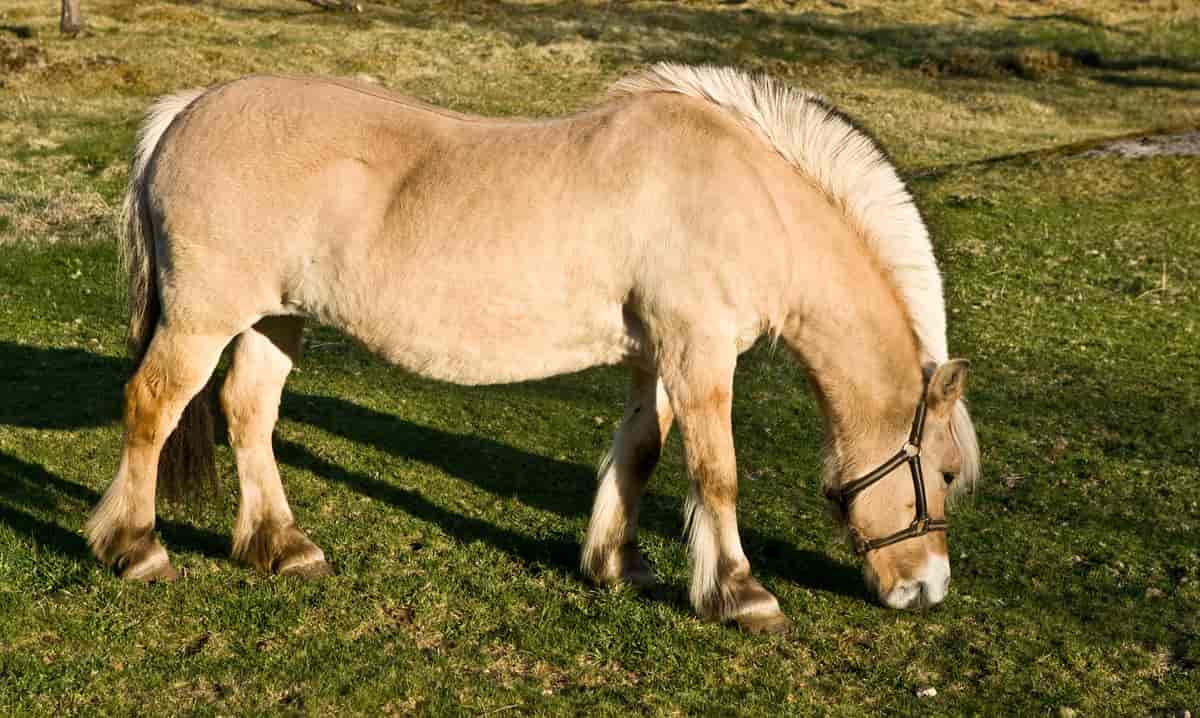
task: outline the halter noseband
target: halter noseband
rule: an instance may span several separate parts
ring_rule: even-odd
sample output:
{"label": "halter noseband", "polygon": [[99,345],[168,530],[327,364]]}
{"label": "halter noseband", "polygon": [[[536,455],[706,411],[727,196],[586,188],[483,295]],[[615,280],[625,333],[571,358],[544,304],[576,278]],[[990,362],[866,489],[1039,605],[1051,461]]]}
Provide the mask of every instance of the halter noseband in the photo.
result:
{"label": "halter noseband", "polygon": [[902,463],[908,463],[914,487],[916,516],[908,527],[885,537],[877,539],[867,539],[851,525],[849,529],[856,555],[861,555],[909,539],[919,537],[933,531],[947,531],[948,522],[943,519],[934,519],[929,516],[925,489],[919,457],[927,409],[923,390],[914,418],[907,442],[897,453],[868,474],[845,484],[839,489],[830,489],[825,493],[830,499],[839,503],[843,514],[848,522],[850,506],[859,494],[885,477]]}

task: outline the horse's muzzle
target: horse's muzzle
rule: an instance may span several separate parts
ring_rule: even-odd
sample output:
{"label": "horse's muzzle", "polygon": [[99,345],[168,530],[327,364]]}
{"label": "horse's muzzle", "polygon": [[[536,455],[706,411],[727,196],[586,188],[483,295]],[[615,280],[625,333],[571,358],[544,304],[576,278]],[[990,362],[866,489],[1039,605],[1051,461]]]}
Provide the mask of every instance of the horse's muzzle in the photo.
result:
{"label": "horse's muzzle", "polygon": [[889,608],[917,610],[934,606],[943,601],[948,591],[951,575],[949,561],[946,556],[934,556],[928,559],[917,576],[900,580],[890,587],[880,586],[877,576],[869,564],[865,568],[865,577],[868,584],[876,594],[881,604]]}

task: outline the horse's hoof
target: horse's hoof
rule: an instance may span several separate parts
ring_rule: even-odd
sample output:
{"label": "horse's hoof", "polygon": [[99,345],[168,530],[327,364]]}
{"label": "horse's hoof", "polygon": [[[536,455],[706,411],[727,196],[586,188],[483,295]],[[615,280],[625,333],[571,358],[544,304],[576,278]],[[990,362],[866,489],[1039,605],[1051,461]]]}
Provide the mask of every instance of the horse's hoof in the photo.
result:
{"label": "horse's hoof", "polygon": [[631,586],[639,590],[644,590],[652,587],[656,584],[657,579],[653,569],[641,554],[636,546],[625,546],[620,553],[620,577],[617,581]]}
{"label": "horse's hoof", "polygon": [[312,581],[322,579],[334,575],[334,571],[331,565],[322,559],[301,564],[296,564],[285,567],[278,571],[278,575],[283,576],[290,576]]}
{"label": "horse's hoof", "polygon": [[620,581],[640,590],[644,590],[652,588],[656,585],[657,579],[653,570],[647,564],[641,566],[629,568],[624,571]]}
{"label": "horse's hoof", "polygon": [[118,575],[123,580],[148,583],[155,582],[174,582],[178,577],[178,572],[170,563],[164,551],[161,556],[153,557],[132,565],[125,566],[118,571]]}
{"label": "horse's hoof", "polygon": [[627,544],[614,551],[597,552],[583,567],[584,573],[595,586],[602,587],[606,586],[613,587],[628,585],[638,590],[650,589],[657,584],[657,577],[650,565],[643,557],[635,544]]}
{"label": "horse's hoof", "polygon": [[794,623],[782,613],[774,613],[772,614],[753,614],[737,617],[735,621],[740,629],[750,634],[780,634],[789,632]]}
{"label": "horse's hoof", "polygon": [[138,539],[115,564],[116,573],[123,580],[142,582],[173,581],[178,578],[178,572],[171,564],[167,553],[152,532],[148,532]]}

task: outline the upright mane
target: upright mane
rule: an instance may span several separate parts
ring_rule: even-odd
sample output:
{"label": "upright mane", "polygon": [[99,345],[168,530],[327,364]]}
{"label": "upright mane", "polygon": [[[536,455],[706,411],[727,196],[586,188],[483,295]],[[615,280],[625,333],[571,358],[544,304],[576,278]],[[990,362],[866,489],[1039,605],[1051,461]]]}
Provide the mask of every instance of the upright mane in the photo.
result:
{"label": "upright mane", "polygon": [[[947,362],[946,318],[941,279],[925,224],[903,181],[879,144],[848,117],[818,95],[789,87],[763,75],[755,76],[730,68],[659,63],[644,71],[620,80],[608,89],[611,98],[654,92],[673,92],[705,100],[736,116],[772,146],[776,152],[817,185],[852,224],[885,269],[906,306],[923,362]],[[956,405],[951,427],[964,458],[960,485],[971,485],[978,474],[978,450],[974,429],[964,404]]]}

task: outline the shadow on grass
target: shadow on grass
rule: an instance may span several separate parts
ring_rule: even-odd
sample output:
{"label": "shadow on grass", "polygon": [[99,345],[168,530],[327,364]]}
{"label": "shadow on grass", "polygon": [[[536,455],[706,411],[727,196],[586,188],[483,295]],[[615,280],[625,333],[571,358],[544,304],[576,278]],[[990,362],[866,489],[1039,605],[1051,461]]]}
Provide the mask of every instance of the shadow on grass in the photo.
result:
{"label": "shadow on grass", "polygon": [[[290,441],[276,440],[277,459],[292,466],[310,471],[324,480],[340,483],[363,495],[388,504],[412,516],[435,525],[463,544],[479,541],[503,551],[527,566],[558,571],[568,575],[577,575],[581,546],[573,539],[533,538],[492,523],[452,512],[428,500],[417,492],[346,469],[316,456],[303,446]],[[788,543],[770,538],[763,540],[743,528],[749,553],[756,559],[754,569],[760,575],[772,575],[812,589],[856,597],[866,597],[857,571],[815,552],[797,549]],[[686,589],[667,586],[657,586],[641,594],[647,598],[687,610]]]}
{"label": "shadow on grass", "polygon": [[1100,29],[1111,32],[1126,33],[1132,33],[1116,25],[1107,24],[1099,20],[1072,13],[1061,13],[1049,13],[1034,15],[1010,15],[1006,16],[1008,20],[1036,23],[1040,24],[1054,22],[1081,26],[1082,27]]}
{"label": "shadow on grass", "polygon": [[[100,495],[90,488],[67,480],[34,463],[0,452],[0,522],[27,536],[42,548],[72,559],[91,560],[91,554],[81,533],[40,517],[47,515],[61,515],[69,511],[81,523],[86,512],[99,501]],[[174,521],[159,518],[158,528],[164,539],[176,547],[214,557],[228,555],[230,537]]]}
{"label": "shadow on grass", "polygon": [[[358,443],[371,445],[397,458],[429,464],[498,496],[516,499],[527,505],[568,518],[585,518],[590,511],[595,485],[593,468],[529,453],[482,437],[458,435],[419,425],[336,398],[290,393],[285,394],[282,415]],[[523,561],[548,565],[569,573],[577,572],[580,545],[574,540],[543,547],[541,540],[530,539],[492,524],[449,512],[412,492],[332,465],[293,443],[277,441],[277,455],[281,461],[346,485],[367,496],[389,503],[413,515],[437,524],[463,542],[478,540],[495,545]],[[802,549],[760,533],[743,523],[740,529],[747,552],[757,559],[752,568],[760,575],[770,575],[813,589],[857,597],[864,596],[860,575],[855,568],[832,560],[823,553]],[[642,514],[641,529],[674,539],[680,535],[679,512],[656,507],[680,503],[674,499],[648,494]]]}
{"label": "shadow on grass", "polygon": [[[359,444],[373,446],[397,459],[423,462],[487,491],[563,517],[583,519],[591,507],[594,468],[534,454],[483,437],[455,434],[417,424],[337,398],[287,392],[283,401],[283,415]],[[46,349],[0,341],[0,425],[34,429],[81,429],[110,425],[118,419],[120,390],[126,374],[125,361],[74,349]],[[1102,404],[1103,410],[1086,412],[1091,430],[1112,433],[1100,443],[1104,453],[1126,457],[1132,452],[1184,462],[1196,458],[1195,449],[1178,430],[1181,413],[1161,413],[1159,393],[1135,382],[1117,385],[1085,365],[1069,366],[1074,383],[1029,399],[1026,409],[1068,424],[1079,424],[1079,412]],[[482,541],[531,566],[544,566],[575,576],[579,546],[575,538],[534,538],[516,529],[456,513],[411,490],[340,467],[291,441],[278,441],[280,460],[436,525],[460,542]],[[0,452],[0,522],[57,554],[79,561],[92,561],[81,534],[53,520],[65,512],[73,512],[75,526],[100,497],[94,489],[65,479],[42,466],[11,454]],[[822,553],[801,548],[745,526],[742,537],[759,573],[812,589],[865,599],[859,571]],[[1031,593],[1018,579],[986,572],[973,580],[995,595],[1023,595],[1029,606],[1062,614],[1064,620],[1085,623],[1116,623],[1137,634],[1130,604],[1097,600],[1076,602],[1067,614],[1054,589]],[[1144,502],[1145,521],[1122,516],[1122,505],[1091,508],[1086,523],[1152,545],[1166,540],[1154,533],[1154,509]],[[172,520],[159,522],[165,539],[177,547],[217,557],[227,555],[229,537]],[[679,536],[678,500],[651,494],[643,516],[644,529],[672,538]],[[653,598],[683,606],[682,593],[668,587]],[[1197,417],[1199,411],[1192,405],[1181,408],[1183,417]],[[552,392],[570,394],[566,380]],[[1057,541],[1067,548],[1074,532]],[[521,393],[537,390],[530,384]]]}
{"label": "shadow on grass", "polygon": [[[338,398],[286,392],[283,400],[282,415],[359,444],[372,446],[398,459],[424,462],[486,491],[565,518],[583,519],[590,510],[594,487],[593,468],[531,453],[481,436],[460,435],[421,425]],[[119,398],[127,362],[74,349],[45,349],[0,341],[0,397],[0,426],[60,430],[112,425],[120,414]],[[1169,415],[1159,411],[1161,398],[1152,386],[1116,385],[1085,365],[1063,366],[1074,378],[1071,384],[1024,398],[1026,410],[1078,424],[1080,407],[1100,407],[1086,413],[1102,452],[1113,457],[1147,454],[1185,463],[1196,459],[1196,447],[1178,430],[1180,417],[1200,417],[1200,410],[1191,405]],[[499,548],[524,563],[576,574],[579,546],[576,538],[534,538],[516,529],[455,513],[414,491],[337,466],[295,442],[278,441],[278,459],[436,525],[460,542],[480,541]],[[64,512],[74,512],[71,523],[77,526],[100,495],[89,487],[66,480],[38,464],[0,452],[0,522],[63,556],[91,561],[82,536],[53,519]],[[857,569],[819,552],[799,547],[744,525],[743,539],[758,573],[812,589],[860,598],[866,596]],[[1119,505],[1090,507],[1085,524],[1154,544],[1161,542],[1150,505],[1144,518],[1125,518]],[[174,546],[212,556],[226,556],[229,537],[176,521],[160,521],[163,537]],[[680,535],[677,497],[650,494],[643,513],[643,529],[674,540]],[[572,395],[572,382],[564,378],[550,392],[559,399]],[[996,593],[1009,594],[1021,587],[990,578]],[[1102,616],[1119,617],[1124,609],[1095,608]],[[538,388],[527,384],[514,395],[514,401]],[[1052,595],[1029,598],[1039,604]]]}
{"label": "shadow on grass", "polygon": [[75,349],[44,349],[0,340],[0,426],[6,425],[49,430],[86,428],[110,424],[120,418],[122,389],[127,377],[127,361]]}
{"label": "shadow on grass", "polygon": [[[416,424],[336,398],[285,392],[280,414],[358,443],[372,445],[398,459],[427,463],[495,495],[515,498],[525,504],[560,516],[584,518],[590,510],[594,486],[594,468],[533,454],[483,437],[455,434]],[[13,368],[0,382],[0,425],[40,429],[79,429],[110,424],[118,420],[120,389],[126,377],[125,361],[73,349],[44,349],[0,341],[0,366]],[[344,469],[320,458],[296,443],[276,440],[278,460],[313,473],[435,524],[463,543],[482,540],[526,563],[543,565],[576,574],[579,548],[577,541],[535,539],[506,528],[449,511],[415,492]],[[34,514],[54,513],[64,505],[83,512],[101,498],[93,489],[66,480],[37,465],[0,454],[0,502],[5,508],[0,521],[66,555],[87,558],[87,550],[79,534],[38,518]],[[814,589],[858,597],[864,594],[857,570],[818,552],[802,549],[743,526],[742,536],[748,552],[756,558],[755,571]],[[159,526],[165,540],[178,547],[215,556],[227,554],[229,537],[160,519]],[[661,507],[677,505],[675,498],[648,496],[642,528],[674,539],[680,532],[678,512]],[[570,394],[561,380],[554,384],[551,395]],[[519,392],[537,391],[532,385],[524,385]]]}
{"label": "shadow on grass", "polygon": [[0,32],[5,33],[10,33],[16,37],[22,39],[31,39],[34,35],[32,26],[24,25],[0,24]]}
{"label": "shadow on grass", "polygon": [[290,441],[276,439],[276,457],[288,465],[310,471],[322,479],[345,485],[361,495],[390,505],[412,516],[435,525],[464,544],[479,541],[494,546],[528,564],[535,564],[568,572],[574,571],[577,565],[578,545],[572,540],[532,538],[488,522],[452,512],[432,502],[417,492],[349,470],[320,458],[301,445]]}
{"label": "shadow on grass", "polygon": [[1097,77],[1098,81],[1121,87],[1145,87],[1187,91],[1200,90],[1200,80],[1177,80],[1147,77],[1127,76],[1108,73]]}

